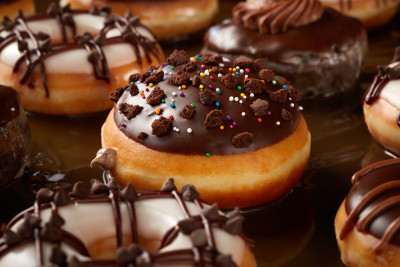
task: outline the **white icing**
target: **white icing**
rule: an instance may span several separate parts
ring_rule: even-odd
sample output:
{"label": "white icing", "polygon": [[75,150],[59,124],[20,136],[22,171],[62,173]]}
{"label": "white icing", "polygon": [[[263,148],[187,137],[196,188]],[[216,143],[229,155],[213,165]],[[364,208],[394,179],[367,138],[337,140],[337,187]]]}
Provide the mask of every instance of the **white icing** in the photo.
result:
{"label": "white icing", "polygon": [[[400,110],[400,79],[395,79],[397,80],[390,80],[385,86],[382,90],[380,94],[380,97],[384,99],[395,107]],[[389,67],[393,68],[400,65],[400,62],[397,62],[390,64]]]}

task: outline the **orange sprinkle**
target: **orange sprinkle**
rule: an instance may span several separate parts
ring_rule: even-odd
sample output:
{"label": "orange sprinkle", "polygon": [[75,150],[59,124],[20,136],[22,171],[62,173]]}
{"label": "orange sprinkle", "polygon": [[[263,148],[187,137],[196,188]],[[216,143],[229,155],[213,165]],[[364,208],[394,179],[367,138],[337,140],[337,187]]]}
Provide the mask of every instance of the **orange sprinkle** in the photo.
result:
{"label": "orange sprinkle", "polygon": [[224,130],[224,126],[221,125],[220,128],[220,130]]}
{"label": "orange sprinkle", "polygon": [[182,85],[182,89],[186,89],[186,85]]}
{"label": "orange sprinkle", "polygon": [[160,110],[161,112],[160,108],[157,108],[155,111],[157,115],[160,114]]}

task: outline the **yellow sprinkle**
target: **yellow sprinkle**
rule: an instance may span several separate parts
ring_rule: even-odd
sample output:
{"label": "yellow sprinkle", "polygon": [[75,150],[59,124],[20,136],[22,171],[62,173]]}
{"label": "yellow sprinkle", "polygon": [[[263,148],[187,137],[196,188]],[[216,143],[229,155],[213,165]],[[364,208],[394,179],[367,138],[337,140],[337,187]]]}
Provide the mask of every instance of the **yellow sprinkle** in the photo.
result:
{"label": "yellow sprinkle", "polygon": [[204,86],[203,85],[199,85],[199,88],[202,89],[203,89]]}
{"label": "yellow sprinkle", "polygon": [[224,130],[224,126],[221,125],[220,128],[220,130]]}
{"label": "yellow sprinkle", "polygon": [[243,93],[241,93],[242,98],[245,94]]}
{"label": "yellow sprinkle", "polygon": [[196,60],[193,56],[192,62],[196,62]]}
{"label": "yellow sprinkle", "polygon": [[236,68],[231,69],[234,71],[236,71]]}
{"label": "yellow sprinkle", "polygon": [[205,74],[202,72],[200,74],[201,77],[204,77]]}
{"label": "yellow sprinkle", "polygon": [[157,115],[160,113],[160,108],[157,108],[155,111]]}

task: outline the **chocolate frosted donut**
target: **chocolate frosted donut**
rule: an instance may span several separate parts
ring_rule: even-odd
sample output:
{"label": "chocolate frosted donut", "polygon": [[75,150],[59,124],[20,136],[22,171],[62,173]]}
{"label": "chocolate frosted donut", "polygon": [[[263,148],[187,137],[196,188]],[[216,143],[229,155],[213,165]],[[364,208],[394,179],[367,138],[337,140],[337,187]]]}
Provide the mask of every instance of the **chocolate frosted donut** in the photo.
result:
{"label": "chocolate frosted donut", "polygon": [[117,152],[115,166],[111,168],[111,174],[123,183],[132,182],[137,188],[156,188],[167,175],[173,175],[179,187],[188,182],[195,184],[206,202],[216,202],[223,208],[254,206],[276,199],[290,190],[301,176],[308,161],[310,145],[309,133],[298,104],[300,93],[285,78],[275,75],[270,69],[263,69],[261,62],[242,57],[232,62],[224,61],[222,57],[203,54],[189,59],[184,51],[175,51],[168,59],[169,64],[151,69],[148,73],[131,75],[131,85],[116,90],[112,95],[115,105],[104,125],[102,131],[103,148],[115,148]]}
{"label": "chocolate frosted donut", "polygon": [[233,18],[210,28],[204,38],[204,51],[221,54],[229,58],[233,58],[243,55],[262,59],[266,66],[291,81],[296,88],[302,91],[303,95],[331,95],[339,91],[343,91],[351,87],[360,74],[361,69],[364,64],[367,50],[367,37],[362,25],[358,20],[345,16],[334,10],[323,7],[319,1],[310,0],[304,1],[285,0],[281,1],[264,0],[240,2],[233,10]]}
{"label": "chocolate frosted donut", "polygon": [[335,223],[335,227],[337,239],[344,263],[349,266],[399,266],[400,262],[400,200],[400,159],[392,159],[373,164],[356,173],[352,178],[353,186],[339,210],[336,216]]}
{"label": "chocolate frosted donut", "polygon": [[30,132],[26,117],[23,108],[19,102],[19,95],[10,87],[0,85],[0,185],[4,185],[13,179],[22,176],[24,168],[30,164],[29,148],[30,140]]}

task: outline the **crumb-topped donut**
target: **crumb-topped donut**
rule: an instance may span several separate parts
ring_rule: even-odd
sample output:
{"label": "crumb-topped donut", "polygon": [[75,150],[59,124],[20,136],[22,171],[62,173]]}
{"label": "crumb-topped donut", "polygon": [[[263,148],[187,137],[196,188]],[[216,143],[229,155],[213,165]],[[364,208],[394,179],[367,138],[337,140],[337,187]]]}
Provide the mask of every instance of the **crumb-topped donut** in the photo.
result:
{"label": "crumb-topped donut", "polygon": [[102,129],[102,142],[103,148],[117,149],[116,164],[110,170],[111,174],[124,184],[130,182],[140,189],[148,188],[153,189],[159,187],[168,175],[173,176],[179,188],[188,183],[194,184],[202,195],[202,199],[210,203],[216,202],[222,208],[245,207],[257,205],[276,199],[288,192],[300,178],[307,165],[310,151],[310,136],[298,102],[302,95],[285,78],[275,75],[270,69],[263,69],[261,62],[242,57],[232,62],[224,61],[222,57],[203,54],[189,59],[184,51],[175,51],[168,59],[169,64],[158,68],[151,68],[148,73],[131,75],[131,84],[117,89],[111,97],[115,102],[115,107],[110,113]]}
{"label": "crumb-topped donut", "polygon": [[20,10],[25,14],[33,14],[35,11],[35,5],[34,0],[1,0],[0,3],[0,18],[2,18],[5,16],[13,17],[18,14]]}
{"label": "crumb-topped donut", "polygon": [[87,188],[83,182],[76,183],[70,196],[59,186],[55,192],[48,189],[42,189],[38,192],[35,204],[29,209],[16,216],[8,225],[0,242],[0,266],[7,266],[183,266],[256,266],[254,256],[249,248],[250,242],[242,232],[243,217],[236,210],[227,215],[219,212],[216,205],[209,206],[200,201],[198,193],[193,185],[187,185],[181,194],[177,193],[173,180],[169,178],[160,191],[136,191],[130,184],[120,191],[114,181],[106,185],[92,179],[92,188]]}
{"label": "crumb-topped donut", "polygon": [[367,28],[375,28],[386,24],[389,20],[393,18],[396,13],[398,7],[400,2],[399,0],[320,0],[324,5],[335,9],[347,15],[355,17],[363,22],[363,25]]}
{"label": "crumb-topped donut", "polygon": [[229,58],[234,58],[242,55],[262,59],[267,67],[291,81],[293,85],[305,95],[330,95],[350,88],[359,76],[365,61],[367,50],[367,39],[366,32],[361,23],[356,19],[345,16],[334,10],[325,7],[317,0],[285,0],[279,1],[263,0],[239,2],[232,11],[233,18],[210,28],[204,38],[204,51],[223,55]]}
{"label": "crumb-topped donut", "polygon": [[393,60],[388,66],[378,66],[378,73],[374,78],[373,82],[365,93],[363,103],[364,117],[369,130],[372,136],[384,147],[391,152],[400,155],[400,47],[397,47]]}
{"label": "crumb-topped donut", "polygon": [[123,16],[128,9],[135,15],[139,16],[143,24],[149,27],[159,39],[167,39],[198,32],[209,27],[218,11],[218,0],[199,0],[195,1],[189,0],[166,0],[162,1],[156,0],[137,0],[133,1],[115,0],[60,0],[60,5],[62,6],[68,3],[74,8],[84,9],[89,10],[93,5],[102,6],[111,6],[114,12]]}
{"label": "crumb-topped donut", "polygon": [[20,95],[23,105],[27,110],[40,113],[55,115],[69,115],[91,113],[111,108],[108,98],[109,93],[117,87],[125,84],[132,71],[140,71],[146,69],[152,64],[160,64],[163,60],[163,54],[155,38],[149,30],[139,22],[138,18],[127,13],[127,18],[109,14],[109,9],[100,10],[93,8],[90,12],[73,10],[68,7],[60,9],[50,6],[47,13],[34,15],[26,18],[20,13],[14,21],[5,16],[0,29],[0,82],[13,87]]}
{"label": "crumb-topped donut", "polygon": [[19,95],[10,87],[0,85],[0,186],[5,184],[15,178],[21,177],[26,166],[29,166],[30,162],[29,148],[30,142],[30,132],[28,122],[23,108],[19,101]]}
{"label": "crumb-topped donut", "polygon": [[372,164],[356,173],[352,178],[353,187],[340,207],[335,219],[335,225],[336,235],[343,262],[348,266],[400,266],[400,237],[399,233],[400,227],[400,159],[392,159]]}

